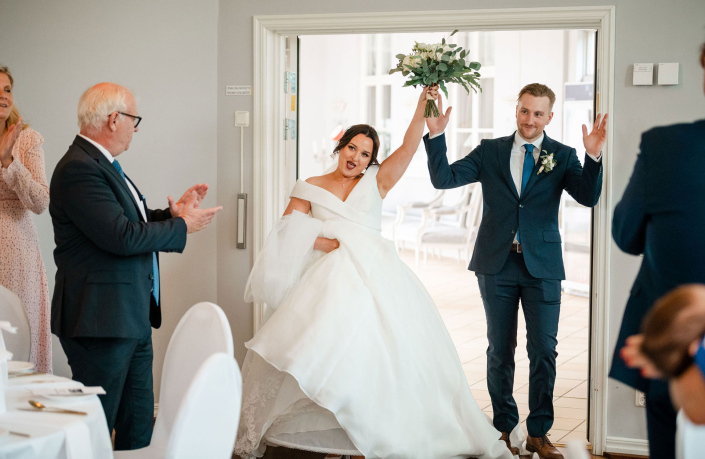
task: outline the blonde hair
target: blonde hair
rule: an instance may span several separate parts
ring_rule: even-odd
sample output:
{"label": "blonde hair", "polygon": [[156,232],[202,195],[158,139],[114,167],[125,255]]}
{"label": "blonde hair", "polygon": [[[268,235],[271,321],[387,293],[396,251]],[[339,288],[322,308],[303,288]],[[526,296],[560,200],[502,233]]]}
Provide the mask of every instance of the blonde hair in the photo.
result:
{"label": "blonde hair", "polygon": [[552,108],[555,102],[556,98],[555,94],[548,86],[538,83],[533,83],[527,85],[522,88],[518,95],[517,100],[521,99],[524,94],[529,94],[535,97],[548,97],[550,102],[550,107]]}
{"label": "blonde hair", "polygon": [[[20,115],[19,110],[14,102],[11,108],[9,117],[5,120],[5,129],[9,129],[9,127],[15,124],[19,121]],[[0,74],[6,74],[10,82],[12,89],[14,86],[14,79],[8,67],[0,65]],[[29,128],[29,123],[23,123],[22,128],[23,130]]]}
{"label": "blonde hair", "polygon": [[119,85],[112,83],[100,83],[89,88],[81,95],[78,106],[78,124],[81,129],[85,129],[91,134],[97,134],[101,130],[103,125],[107,120],[110,114],[114,112],[123,112],[127,110],[127,99],[130,92],[125,88]]}

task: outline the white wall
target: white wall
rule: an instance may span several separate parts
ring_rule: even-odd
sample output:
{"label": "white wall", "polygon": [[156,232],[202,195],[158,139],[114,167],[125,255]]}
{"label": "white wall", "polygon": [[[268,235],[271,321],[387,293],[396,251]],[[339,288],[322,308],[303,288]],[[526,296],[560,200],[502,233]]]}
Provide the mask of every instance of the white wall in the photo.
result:
{"label": "white wall", "polygon": [[[534,0],[530,2],[518,0],[447,0],[438,6],[423,0],[360,0],[353,2],[334,0],[323,2],[314,0],[253,2],[241,0],[222,0],[220,4],[219,29],[219,89],[228,84],[260,84],[253,81],[252,52],[252,15],[316,14],[336,12],[419,11],[432,9],[436,6],[449,10],[591,5],[616,5],[615,111],[611,114],[615,122],[613,176],[614,192],[609,204],[613,208],[618,201],[628,181],[638,150],[640,133],[651,126],[698,119],[705,117],[705,99],[702,93],[702,71],[697,62],[698,47],[705,39],[705,3],[701,0],[680,0],[675,2],[616,0]],[[241,299],[247,273],[252,260],[252,238],[246,251],[236,250],[233,238],[236,220],[234,206],[229,206],[224,217],[219,219],[218,300],[237,311],[237,323],[234,327],[236,346],[252,337],[252,309]],[[218,91],[219,145],[219,203],[232,203],[239,184],[234,178],[239,171],[234,151],[238,139],[231,122],[234,110],[252,110],[252,99],[226,97]],[[634,406],[633,390],[612,382],[609,389],[608,436],[645,439],[644,411]],[[622,255],[614,245],[611,263],[610,334],[614,343],[629,290],[637,271],[639,259]],[[681,85],[671,87],[635,87],[631,85],[631,65],[635,62],[681,62]],[[245,141],[246,149],[251,152],[252,131],[248,129]],[[248,174],[245,189],[252,193],[252,180]],[[251,153],[244,164],[248,172],[252,169]],[[237,352],[239,359],[245,354],[241,346]]]}
{"label": "white wall", "polygon": [[[76,109],[79,96],[90,85],[103,81],[111,81],[125,85],[135,93],[140,113],[144,118],[129,150],[120,156],[121,165],[146,196],[151,207],[167,207],[166,195],[178,197],[192,184],[204,181],[212,186],[204,205],[216,205],[216,156],[217,0],[183,0],[99,2],[87,0],[56,2],[36,0],[0,0],[0,62],[10,67],[15,76],[15,101],[22,113],[45,138],[44,147],[48,179],[77,133]],[[161,254],[163,325],[153,334],[155,387],[158,393],[164,352],[176,324],[188,307],[199,301],[216,301],[216,229],[214,226],[189,237],[184,254]],[[56,270],[52,255],[54,246],[51,219],[47,211],[35,219],[52,292]],[[58,340],[54,336],[55,372],[70,375]]]}

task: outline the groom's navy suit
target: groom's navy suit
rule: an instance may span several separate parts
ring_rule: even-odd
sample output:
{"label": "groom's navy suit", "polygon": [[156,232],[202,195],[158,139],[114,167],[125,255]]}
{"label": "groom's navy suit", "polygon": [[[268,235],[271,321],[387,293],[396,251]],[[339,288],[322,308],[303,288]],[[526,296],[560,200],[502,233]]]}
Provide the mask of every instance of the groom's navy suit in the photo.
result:
{"label": "groom's navy suit", "polygon": [[642,320],[657,299],[679,285],[689,283],[705,283],[705,239],[702,234],[705,227],[705,181],[702,174],[705,169],[705,119],[697,122],[656,128],[643,134],[638,158],[632,176],[621,200],[615,209],[613,223],[613,238],[622,251],[635,255],[644,254],[641,268],[632,288],[623,318],[612,364],[610,376],[646,393],[646,408],[650,453],[651,457],[666,458],[675,457],[676,413],[671,405],[667,382],[642,378],[638,370],[627,368],[619,353],[629,336],[640,333]]}
{"label": "groom's navy suit", "polygon": [[[558,213],[561,195],[564,189],[581,204],[590,207],[596,204],[600,196],[602,180],[602,163],[586,157],[585,166],[581,166],[574,149],[545,136],[541,145],[542,154],[552,154],[556,164],[553,170],[538,173],[541,163],[536,162],[521,196],[512,178],[510,160],[515,135],[483,141],[467,156],[449,166],[444,135],[430,139],[427,134],[424,138],[432,184],[438,189],[449,189],[476,182],[481,182],[483,194],[483,215],[469,269],[476,272],[486,314],[489,346],[487,352],[488,386],[493,406],[495,427],[502,432],[511,432],[519,421],[517,406],[512,395],[514,376],[514,355],[516,344],[518,305],[521,299],[527,326],[528,353],[530,361],[529,415],[526,428],[532,437],[542,437],[551,428],[553,421],[553,390],[556,373],[556,341],[561,295],[560,280],[565,279],[558,220]],[[511,251],[518,228],[520,232],[521,253]]]}

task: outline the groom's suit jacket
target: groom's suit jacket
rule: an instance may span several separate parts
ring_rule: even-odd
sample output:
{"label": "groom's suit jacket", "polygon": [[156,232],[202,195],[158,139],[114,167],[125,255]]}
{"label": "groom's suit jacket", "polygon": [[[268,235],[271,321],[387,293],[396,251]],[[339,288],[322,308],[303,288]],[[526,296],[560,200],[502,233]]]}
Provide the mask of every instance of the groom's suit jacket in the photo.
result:
{"label": "groom's suit jacket", "polygon": [[148,210],[145,198],[140,194],[148,218],[145,222],[133,196],[126,183],[117,170],[93,144],[78,135],[57,165],[51,179],[49,208],[53,223],[56,247],[53,254],[57,267],[56,279],[51,311],[51,331],[61,338],[87,337],[144,338],[150,330],[150,324],[158,329],[161,322],[161,312],[152,295],[153,269],[153,252],[181,252],[185,248],[187,231],[183,218],[173,218],[168,210]]}
{"label": "groom's suit jacket", "polygon": [[627,368],[619,353],[627,337],[640,333],[642,320],[656,300],[677,286],[688,283],[705,283],[705,178],[705,120],[693,123],[654,128],[643,134],[639,153],[632,176],[621,200],[614,210],[613,237],[617,245],[627,253],[635,255],[644,254],[640,270],[633,285],[623,318],[612,364],[610,376],[642,391],[647,391],[648,383],[637,370]]}
{"label": "groom's suit jacket", "polygon": [[467,156],[450,165],[447,160],[445,134],[431,139],[426,134],[424,141],[426,147],[431,180],[436,189],[454,188],[475,182],[481,182],[483,194],[483,215],[469,269],[481,274],[497,274],[505,264],[518,228],[521,227],[521,241],[524,261],[529,272],[533,277],[545,279],[565,279],[558,220],[558,213],[562,190],[566,190],[582,205],[592,207],[597,203],[601,192],[602,176],[602,164],[587,157],[583,168],[574,149],[551,139],[546,134],[541,148],[549,154],[553,153],[556,165],[552,171],[539,173],[540,161],[535,166],[525,189],[520,198],[511,175],[510,160],[514,135],[483,141]]}

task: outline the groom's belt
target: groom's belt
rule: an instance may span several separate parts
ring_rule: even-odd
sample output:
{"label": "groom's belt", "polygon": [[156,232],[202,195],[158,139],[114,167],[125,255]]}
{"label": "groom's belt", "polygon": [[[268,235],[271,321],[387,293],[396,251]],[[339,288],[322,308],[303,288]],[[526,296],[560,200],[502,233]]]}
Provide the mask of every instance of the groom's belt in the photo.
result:
{"label": "groom's belt", "polygon": [[522,253],[523,252],[521,244],[517,243],[513,243],[511,247],[510,252]]}

